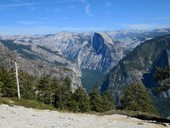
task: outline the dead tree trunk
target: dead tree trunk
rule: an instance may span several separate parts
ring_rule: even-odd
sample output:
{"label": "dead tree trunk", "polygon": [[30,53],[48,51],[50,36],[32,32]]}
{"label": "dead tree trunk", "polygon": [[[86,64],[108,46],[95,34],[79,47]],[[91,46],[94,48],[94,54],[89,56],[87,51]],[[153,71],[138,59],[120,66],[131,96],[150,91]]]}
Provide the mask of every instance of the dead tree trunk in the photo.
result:
{"label": "dead tree trunk", "polygon": [[15,63],[15,69],[16,73],[15,76],[16,74],[16,78],[17,90],[18,98],[21,99],[20,90],[19,80],[18,75],[18,67],[17,62],[13,62]]}

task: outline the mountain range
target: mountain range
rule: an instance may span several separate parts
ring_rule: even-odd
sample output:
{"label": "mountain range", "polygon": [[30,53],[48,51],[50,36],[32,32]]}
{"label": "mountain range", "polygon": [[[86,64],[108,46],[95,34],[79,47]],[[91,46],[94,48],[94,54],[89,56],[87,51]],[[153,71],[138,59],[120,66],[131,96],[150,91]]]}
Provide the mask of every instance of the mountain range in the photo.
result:
{"label": "mountain range", "polygon": [[30,63],[34,63],[34,65],[44,64],[50,66],[44,66],[47,67],[53,66],[52,67],[57,69],[61,68],[68,69],[68,71],[74,72],[74,78],[74,82],[72,82],[76,85],[82,85],[89,91],[108,73],[113,70],[113,68],[118,64],[120,60],[131,52],[134,48],[140,44],[157,36],[162,36],[170,33],[169,27],[164,29],[158,29],[146,31],[132,30],[111,31],[97,32],[73,33],[75,32],[60,32],[55,34],[43,35],[26,35],[0,36],[0,42],[4,47],[10,51],[13,51],[16,56],[22,60],[20,66],[22,69],[26,70],[32,74],[41,75],[43,71],[37,70],[36,66],[31,66],[26,64],[22,64],[23,60],[24,60]]}
{"label": "mountain range", "polygon": [[103,83],[102,89],[107,88],[112,88],[116,93],[117,89],[119,91],[125,87],[126,86],[134,82],[143,83],[148,88],[152,88],[157,86],[153,79],[153,75],[157,67],[165,67],[170,65],[170,35],[165,35],[167,36],[156,37],[143,43],[139,45],[131,52],[122,59],[119,62],[110,72]]}
{"label": "mountain range", "polygon": [[170,66],[170,35],[166,35],[164,36],[156,37],[150,40],[144,42],[139,45],[131,52],[124,57],[119,62],[109,73],[101,83],[99,87],[100,87],[101,93],[102,93],[107,89],[114,95],[116,96],[117,102],[119,105],[120,98],[123,93],[123,92],[128,86],[129,85],[133,83],[137,83],[145,85],[153,99],[155,106],[160,113],[161,115],[166,117],[170,115],[170,110],[168,106],[170,105],[169,98],[170,100],[170,88],[168,84],[165,90],[160,90],[160,91],[154,94],[154,90],[160,87],[160,86],[157,82],[154,77],[154,75],[157,70],[157,68],[163,68],[169,66]]}

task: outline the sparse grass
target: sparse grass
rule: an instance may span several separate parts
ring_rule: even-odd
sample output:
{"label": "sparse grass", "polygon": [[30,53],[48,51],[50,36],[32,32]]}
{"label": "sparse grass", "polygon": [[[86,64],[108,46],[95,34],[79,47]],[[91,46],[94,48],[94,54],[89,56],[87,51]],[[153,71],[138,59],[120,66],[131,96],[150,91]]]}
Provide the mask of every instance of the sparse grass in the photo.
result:
{"label": "sparse grass", "polygon": [[44,104],[35,100],[20,99],[20,100],[16,98],[0,98],[0,104],[7,104],[11,106],[14,105],[21,106],[29,108],[42,109],[42,110],[45,109],[51,110],[55,110],[57,109],[52,106]]}
{"label": "sparse grass", "polygon": [[170,120],[162,118],[158,115],[150,113],[143,112],[137,111],[130,111],[116,110],[111,110],[113,111],[102,112],[104,113],[99,113],[100,116],[107,115],[118,114],[122,115],[126,115],[130,117],[133,117],[144,120],[148,120],[155,121],[159,123],[170,123]]}
{"label": "sparse grass", "polygon": [[130,111],[126,110],[128,111],[120,110],[112,110],[110,111],[105,112],[99,114],[101,115],[110,115],[115,114],[126,115],[131,117],[139,115],[144,115],[154,117],[160,117],[158,115],[144,112],[136,111]]}

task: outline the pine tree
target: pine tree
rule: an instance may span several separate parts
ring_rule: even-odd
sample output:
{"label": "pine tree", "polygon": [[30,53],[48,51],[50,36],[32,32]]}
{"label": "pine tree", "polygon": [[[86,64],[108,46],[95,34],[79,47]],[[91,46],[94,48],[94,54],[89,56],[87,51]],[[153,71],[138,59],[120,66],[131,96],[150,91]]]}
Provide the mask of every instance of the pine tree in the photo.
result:
{"label": "pine tree", "polygon": [[91,108],[92,110],[97,112],[101,112],[105,111],[105,104],[103,98],[101,97],[97,88],[93,89],[92,93],[90,95],[90,100]]}
{"label": "pine tree", "polygon": [[21,97],[27,99],[35,99],[35,91],[36,85],[37,83],[36,78],[35,78],[32,76],[22,71],[20,71],[19,79],[20,81]]}
{"label": "pine tree", "polygon": [[85,90],[85,89],[81,87],[77,87],[79,88],[75,91],[74,96],[75,101],[78,103],[79,111],[81,112],[85,112],[90,111],[90,101],[88,95]]}
{"label": "pine tree", "polygon": [[124,93],[124,94],[121,99],[122,107],[123,109],[128,110],[138,111],[147,112],[153,113],[155,112],[152,101],[147,91],[143,85],[137,84],[131,84]]}
{"label": "pine tree", "polygon": [[3,95],[2,90],[2,88],[4,85],[2,81],[0,81],[0,97],[4,96]]}
{"label": "pine tree", "polygon": [[105,111],[106,111],[115,109],[115,104],[114,97],[111,95],[109,91],[105,91],[103,94],[102,98],[103,98],[105,105],[105,109],[104,107]]}
{"label": "pine tree", "polygon": [[165,79],[170,78],[170,67],[166,67],[162,68],[158,67],[156,70],[155,74],[153,75],[155,76],[153,76],[156,81],[160,81],[165,80]]}
{"label": "pine tree", "polygon": [[170,90],[170,67],[165,67],[163,68],[157,68],[157,69],[154,75],[153,76],[155,81],[156,81],[159,86],[153,89],[153,92],[157,94],[162,93],[160,92],[167,91],[169,88]]}
{"label": "pine tree", "polygon": [[2,96],[5,97],[14,97],[17,95],[17,91],[16,87],[17,89],[15,81],[13,77],[14,75],[3,68],[1,66],[0,71],[0,81],[3,83],[2,86],[3,84],[2,89]]}
{"label": "pine tree", "polygon": [[73,96],[72,99],[71,97],[69,102],[68,100],[67,109],[73,112],[79,112],[80,111],[79,106],[77,101],[76,103],[76,101]]}
{"label": "pine tree", "polygon": [[63,82],[64,83],[59,84],[55,91],[54,98],[54,105],[55,107],[60,109],[62,110],[66,109],[68,110],[72,110],[73,108],[72,109],[73,104],[70,102],[74,102],[72,98],[72,94],[73,96],[71,89],[71,82],[69,78],[65,78]]}
{"label": "pine tree", "polygon": [[50,84],[50,80],[51,80],[49,76],[45,76],[43,77],[39,80],[39,81],[37,89],[38,89],[38,100],[46,104],[52,104],[52,92]]}

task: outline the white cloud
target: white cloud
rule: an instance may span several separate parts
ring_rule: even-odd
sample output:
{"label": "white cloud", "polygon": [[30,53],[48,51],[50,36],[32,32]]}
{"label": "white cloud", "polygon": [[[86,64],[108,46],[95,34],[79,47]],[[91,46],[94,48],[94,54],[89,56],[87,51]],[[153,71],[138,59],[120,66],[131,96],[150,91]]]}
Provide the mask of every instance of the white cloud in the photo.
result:
{"label": "white cloud", "polygon": [[57,3],[55,4],[62,3],[66,3],[75,2],[79,2],[81,0],[57,0],[55,1],[51,2],[53,3]]}
{"label": "white cloud", "polygon": [[30,34],[30,35],[39,34],[44,34],[55,33],[57,32],[57,28],[55,27],[47,26],[31,27],[11,27],[13,26],[9,27],[11,26],[6,27],[4,26],[0,26],[0,34],[3,35],[17,35],[17,34],[21,35],[25,35]]}
{"label": "white cloud", "polygon": [[[68,5],[70,6],[64,6],[66,7],[52,9],[53,12],[59,12],[67,10],[74,10],[76,7],[72,5]],[[48,11],[50,10],[49,8]]]}
{"label": "white cloud", "polygon": [[166,25],[156,24],[147,24],[143,23],[139,24],[130,24],[122,23],[124,24],[120,24],[123,28],[128,29],[142,30],[145,30],[157,28],[162,28],[169,27],[170,25]]}
{"label": "white cloud", "polygon": [[128,28],[129,29],[148,29],[153,28],[153,25],[151,24],[123,24],[123,26]]}
{"label": "white cloud", "polygon": [[18,7],[26,7],[32,10],[36,9],[32,6],[36,4],[34,3],[26,3],[19,0],[14,0],[12,1],[16,3],[5,4],[1,4],[0,7],[1,8],[5,8]]}
{"label": "white cloud", "polygon": [[5,5],[1,4],[0,7],[1,8],[14,7],[21,7],[28,6],[26,7],[34,5],[34,3],[21,3],[23,4],[19,3],[15,3],[17,4],[3,4]]}
{"label": "white cloud", "polygon": [[92,27],[61,27],[63,28],[59,28],[63,31],[93,31],[98,29],[100,28]]}
{"label": "white cloud", "polygon": [[81,0],[82,3],[85,4],[86,4],[86,1],[85,0]]}
{"label": "white cloud", "polygon": [[154,20],[170,20],[170,17],[166,16],[163,16],[159,17],[155,17]]}
{"label": "white cloud", "polygon": [[91,12],[91,4],[84,0],[81,0],[81,1],[84,6],[85,12],[89,17],[93,17],[93,14]]}
{"label": "white cloud", "polygon": [[[6,4],[2,4],[1,3],[0,8],[4,8],[19,7],[26,7],[30,9],[31,10],[35,10],[34,4],[35,5],[46,5],[46,2],[40,1],[42,2],[35,2],[37,3],[33,2],[24,2],[21,0],[11,0],[14,2],[12,3]],[[49,3],[54,4],[70,3],[73,2],[80,2],[80,0],[58,0],[54,1],[49,1]],[[69,8],[74,8],[74,7],[70,5]],[[47,7],[46,9],[48,10]]]}
{"label": "white cloud", "polygon": [[28,35],[43,34],[51,34],[56,33],[62,31],[78,32],[96,31],[111,30],[107,28],[102,27],[104,28],[95,27],[91,26],[92,27],[66,27],[68,26],[64,27],[59,27],[49,26],[45,26],[29,27],[20,27],[0,26],[0,35],[25,35],[30,34]]}
{"label": "white cloud", "polygon": [[91,17],[93,16],[90,9],[92,7],[90,6],[92,5],[89,4],[85,5],[85,10],[87,15]]}
{"label": "white cloud", "polygon": [[18,21],[17,23],[25,25],[31,25],[42,24],[42,22],[36,21]]}
{"label": "white cloud", "polygon": [[109,1],[107,1],[104,6],[104,7],[108,8],[112,7],[112,3]]}

